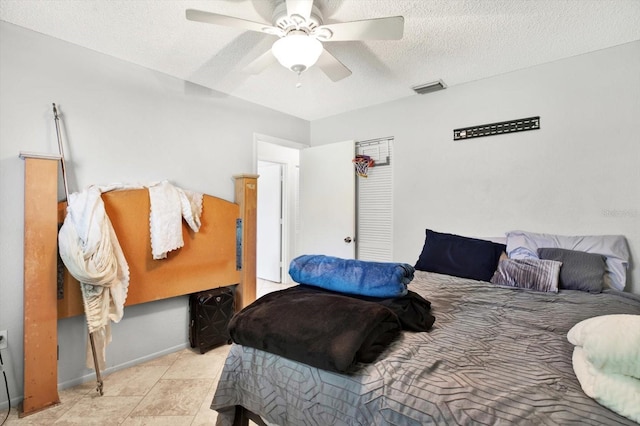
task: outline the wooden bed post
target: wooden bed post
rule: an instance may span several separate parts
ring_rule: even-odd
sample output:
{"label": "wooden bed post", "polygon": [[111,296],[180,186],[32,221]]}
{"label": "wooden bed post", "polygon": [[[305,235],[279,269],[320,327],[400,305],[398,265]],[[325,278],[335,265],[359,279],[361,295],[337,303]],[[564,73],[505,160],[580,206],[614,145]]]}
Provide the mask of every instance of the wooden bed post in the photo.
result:
{"label": "wooden bed post", "polygon": [[25,160],[24,243],[24,396],[20,418],[60,403],[57,386],[57,252],[57,222],[58,171],[60,156],[20,153],[20,157]]}
{"label": "wooden bed post", "polygon": [[235,201],[240,207],[240,218],[242,221],[242,247],[241,251],[242,261],[242,268],[240,272],[240,282],[236,294],[236,310],[240,310],[256,300],[256,237],[257,215],[257,181],[258,175],[250,174],[242,174],[240,175],[234,175],[235,181]]}

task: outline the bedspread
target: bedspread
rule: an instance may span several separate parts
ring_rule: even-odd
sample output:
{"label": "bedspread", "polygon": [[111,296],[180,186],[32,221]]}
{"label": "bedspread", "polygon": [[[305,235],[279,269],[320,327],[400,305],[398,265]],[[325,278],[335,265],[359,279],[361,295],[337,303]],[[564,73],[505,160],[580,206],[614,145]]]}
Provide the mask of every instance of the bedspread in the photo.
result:
{"label": "bedspread", "polygon": [[640,297],[611,290],[598,294],[563,289],[557,294],[500,287],[488,283],[418,271],[410,288],[430,301],[432,312],[437,319],[430,332],[404,332],[386,350],[375,363],[364,365],[353,374],[340,374],[321,370],[255,349],[237,345],[231,347],[211,407],[219,412],[218,425],[230,425],[233,419],[233,408],[237,404],[257,413],[270,423],[281,425],[411,425],[531,424],[632,425],[636,423],[609,410],[584,394],[572,368],[573,345],[566,338],[568,330],[579,321],[598,315],[622,313],[640,314]]}

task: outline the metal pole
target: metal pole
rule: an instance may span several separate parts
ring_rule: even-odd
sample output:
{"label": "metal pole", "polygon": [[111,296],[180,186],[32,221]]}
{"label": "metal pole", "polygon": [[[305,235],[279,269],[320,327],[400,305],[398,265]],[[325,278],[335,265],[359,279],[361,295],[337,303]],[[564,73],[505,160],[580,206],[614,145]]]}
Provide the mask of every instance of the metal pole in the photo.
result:
{"label": "metal pole", "polygon": [[[59,153],[61,157],[61,166],[65,195],[67,203],[69,202],[69,192],[64,152],[59,122],[59,117],[55,103],[53,103],[53,109],[55,125],[56,130]],[[96,389],[102,397],[103,393],[103,383],[99,366],[93,333],[89,333],[89,337],[93,359],[94,369],[96,373],[97,387]]]}

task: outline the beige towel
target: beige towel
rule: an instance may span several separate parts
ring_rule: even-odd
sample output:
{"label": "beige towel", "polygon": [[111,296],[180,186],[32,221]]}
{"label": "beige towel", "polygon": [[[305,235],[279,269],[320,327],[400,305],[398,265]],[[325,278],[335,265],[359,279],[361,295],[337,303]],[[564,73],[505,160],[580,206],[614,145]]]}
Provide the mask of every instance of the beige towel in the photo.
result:
{"label": "beige towel", "polygon": [[163,259],[167,257],[167,253],[182,247],[184,243],[182,233],[182,222],[183,218],[194,232],[198,232],[201,224],[200,219],[202,211],[203,194],[177,188],[165,180],[149,187],[150,207],[150,229],[152,253],[153,259]]}
{"label": "beige towel", "polygon": [[[110,321],[119,322],[123,316],[129,281],[129,271],[127,263],[111,223],[106,213],[101,196],[101,189],[94,185],[79,193],[74,193],[69,196],[66,218],[59,232],[59,249],[61,258],[72,276],[80,282],[89,332],[101,337],[95,341],[99,367],[104,369],[106,345],[111,341]],[[87,358],[87,367],[93,367],[92,359]]]}

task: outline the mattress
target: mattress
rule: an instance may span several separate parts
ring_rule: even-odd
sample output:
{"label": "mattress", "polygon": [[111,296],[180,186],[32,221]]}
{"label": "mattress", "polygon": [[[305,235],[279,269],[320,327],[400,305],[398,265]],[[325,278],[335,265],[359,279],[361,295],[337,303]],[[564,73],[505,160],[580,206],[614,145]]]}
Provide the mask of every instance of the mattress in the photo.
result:
{"label": "mattress", "polygon": [[572,368],[573,345],[567,341],[566,334],[572,326],[584,319],[605,314],[640,314],[640,296],[610,290],[596,294],[564,289],[558,293],[546,293],[496,286],[489,283],[418,271],[409,287],[430,301],[436,321],[430,332],[405,332],[372,364],[363,364],[351,374],[339,374],[318,369],[252,348],[232,345],[211,405],[218,413],[218,425],[232,425],[236,405],[240,405],[259,415],[271,425],[466,425],[529,424],[636,425],[632,421],[609,410],[584,394]]}

